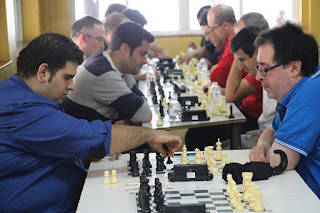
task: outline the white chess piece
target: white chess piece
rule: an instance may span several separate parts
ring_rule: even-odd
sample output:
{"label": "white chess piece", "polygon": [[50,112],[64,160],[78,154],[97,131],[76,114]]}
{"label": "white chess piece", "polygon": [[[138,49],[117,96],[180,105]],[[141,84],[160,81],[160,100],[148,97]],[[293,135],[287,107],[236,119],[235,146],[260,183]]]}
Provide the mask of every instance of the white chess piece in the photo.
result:
{"label": "white chess piece", "polygon": [[110,184],[111,182],[109,178],[109,172],[107,169],[104,173],[105,181],[104,179],[103,184]]}
{"label": "white chess piece", "polygon": [[262,193],[261,191],[257,191],[254,193],[255,199],[255,204],[254,211],[257,212],[263,212],[264,210],[263,206],[262,205]]}
{"label": "white chess piece", "polygon": [[222,143],[220,142],[220,138],[219,137],[217,143],[216,141],[217,148],[216,146],[217,154],[217,155],[215,159],[217,160],[221,160],[222,158],[221,152],[222,148],[221,147]]}
{"label": "white chess piece", "polygon": [[112,176],[111,183],[118,183],[118,181],[116,177],[117,172],[115,171],[117,170],[112,170],[111,174]]}
{"label": "white chess piece", "polygon": [[159,112],[158,110],[158,120],[156,125],[158,126],[162,126],[163,124],[161,120],[160,110]]}

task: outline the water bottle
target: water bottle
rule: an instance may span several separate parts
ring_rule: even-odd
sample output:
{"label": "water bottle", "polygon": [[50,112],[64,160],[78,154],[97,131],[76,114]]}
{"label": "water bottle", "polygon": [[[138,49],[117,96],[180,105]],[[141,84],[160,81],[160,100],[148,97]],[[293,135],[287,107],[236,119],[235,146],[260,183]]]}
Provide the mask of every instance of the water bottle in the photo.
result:
{"label": "water bottle", "polygon": [[202,67],[201,72],[201,85],[204,86],[210,84],[210,73],[208,69],[207,65],[206,65]]}
{"label": "water bottle", "polygon": [[220,99],[221,93],[221,89],[217,82],[212,82],[212,83],[209,89],[210,101],[212,104],[214,100],[216,100],[218,104]]}
{"label": "water bottle", "polygon": [[153,81],[154,83],[156,80],[156,75],[155,71],[156,69],[156,65],[153,61],[149,61],[147,65],[147,74],[146,78],[147,82],[147,86],[150,87],[150,83]]}
{"label": "water bottle", "polygon": [[169,121],[172,122],[177,122],[181,121],[182,109],[180,104],[176,99],[172,99],[169,105],[168,113],[169,115]]}
{"label": "water bottle", "polygon": [[197,66],[198,73],[199,71],[200,73],[202,69],[205,65],[207,68],[207,64],[205,58],[201,58]]}

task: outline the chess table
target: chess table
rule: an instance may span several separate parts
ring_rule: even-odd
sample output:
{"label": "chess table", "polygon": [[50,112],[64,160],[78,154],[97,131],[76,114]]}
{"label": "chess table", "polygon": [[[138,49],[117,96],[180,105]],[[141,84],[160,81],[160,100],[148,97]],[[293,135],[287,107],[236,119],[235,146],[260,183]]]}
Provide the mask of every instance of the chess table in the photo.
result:
{"label": "chess table", "polygon": [[[82,213],[93,212],[98,213],[106,212],[129,213],[137,213],[136,197],[139,187],[139,177],[132,177],[128,172],[128,168],[129,154],[125,154],[120,157],[120,160],[114,160],[104,159],[98,162],[91,163],[78,206],[77,212]],[[320,202],[316,195],[312,192],[295,170],[291,171],[287,171],[280,175],[271,177],[267,180],[259,181],[253,181],[259,186],[259,190],[263,193],[262,198],[262,202],[267,211],[264,212],[283,213],[298,213],[303,212],[314,213],[318,213],[320,208]],[[159,178],[167,198],[166,203],[177,202],[177,198],[184,204],[200,199],[207,203],[209,213],[228,212],[234,212],[227,203],[223,194],[227,184],[222,178],[220,173],[215,175],[213,180],[207,181],[170,182],[167,177],[168,171],[181,160],[179,154],[172,159],[174,163],[169,166],[165,172],[159,173],[155,172],[155,154],[150,152],[150,160],[153,165],[152,177],[149,177],[151,190],[154,185],[155,176]],[[228,152],[228,157],[232,158],[232,162],[244,163],[248,161],[249,150],[222,150]],[[103,184],[105,170],[116,170],[119,183],[115,184]],[[137,154],[138,160],[142,160],[144,154]],[[237,188],[242,188],[240,183]],[[247,209],[246,212],[253,212]],[[192,161],[192,157],[187,157]]]}
{"label": "chess table", "polygon": [[[230,149],[241,149],[241,123],[245,122],[246,118],[236,106],[235,104],[231,103],[233,109],[233,113],[235,117],[231,119],[223,115],[219,116],[211,117],[210,120],[204,121],[197,121],[171,122],[167,112],[165,112],[165,115],[163,119],[161,119],[163,124],[161,126],[157,126],[159,106],[158,104],[153,104],[152,99],[152,94],[151,94],[146,81],[139,81],[138,85],[140,90],[141,90],[148,100],[149,105],[153,114],[152,122],[142,124],[143,127],[148,127],[154,129],[169,130],[173,130],[180,129],[201,127],[219,125],[226,125],[226,124],[230,125]],[[163,86],[164,93],[168,103],[169,91],[171,93],[172,98],[177,98],[177,94],[173,92],[175,87],[168,80],[164,85],[162,80],[162,78],[160,81]],[[198,95],[190,91],[190,95]],[[185,96],[185,93],[182,93],[181,96]],[[163,109],[166,111],[167,108]],[[183,80],[180,81],[183,82]]]}

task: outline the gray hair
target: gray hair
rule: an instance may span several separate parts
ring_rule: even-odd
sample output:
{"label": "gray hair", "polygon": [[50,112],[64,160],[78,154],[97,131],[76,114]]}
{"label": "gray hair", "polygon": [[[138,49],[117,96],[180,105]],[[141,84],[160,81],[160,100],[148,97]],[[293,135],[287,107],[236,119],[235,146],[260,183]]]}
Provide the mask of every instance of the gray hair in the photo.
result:
{"label": "gray hair", "polygon": [[109,15],[107,19],[104,24],[104,26],[106,34],[108,34],[114,31],[120,25],[126,22],[130,21],[127,17],[123,15],[118,13],[114,13],[114,14]]}
{"label": "gray hair", "polygon": [[267,21],[263,15],[259,13],[255,12],[250,12],[252,13],[248,13],[242,16],[239,21],[242,20],[244,23],[246,28],[247,27],[256,27],[260,29],[261,31],[265,31],[265,30],[269,29],[269,26]]}

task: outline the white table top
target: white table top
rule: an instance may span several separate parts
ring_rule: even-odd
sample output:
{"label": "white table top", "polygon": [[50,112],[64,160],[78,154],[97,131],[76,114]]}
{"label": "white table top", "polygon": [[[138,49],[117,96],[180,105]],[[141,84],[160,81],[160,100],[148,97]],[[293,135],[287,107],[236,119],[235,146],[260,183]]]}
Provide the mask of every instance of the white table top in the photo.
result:
{"label": "white table top", "polygon": [[[139,178],[128,176],[127,169],[127,162],[130,156],[126,154],[121,156],[121,159],[116,161],[109,161],[104,159],[99,162],[91,164],[83,189],[77,212],[82,213],[93,212],[97,213],[102,212],[110,212],[127,213],[134,212],[132,194],[132,192],[137,192],[139,187]],[[269,206],[274,213],[316,213],[320,212],[320,202],[317,197],[304,182],[295,170],[293,171],[287,171],[280,175],[271,177],[267,180],[261,181],[255,181],[263,195],[263,204]],[[156,176],[158,176],[163,186],[165,185],[174,188],[165,190],[200,189],[225,189],[227,184],[221,177],[221,174],[215,175],[212,181],[169,182],[166,174],[161,174]],[[236,162],[243,163],[248,162],[248,156],[249,150],[227,150],[228,157],[232,158],[232,162]],[[104,177],[104,171],[107,169],[111,172],[114,168],[117,172],[117,178],[120,183],[103,185]],[[154,182],[155,174],[153,173],[149,183],[151,186]],[[150,159],[154,159],[155,155],[150,153]],[[177,162],[180,156],[172,159]],[[126,186],[126,184],[134,184],[130,186]],[[142,158],[141,154],[138,158]]]}

